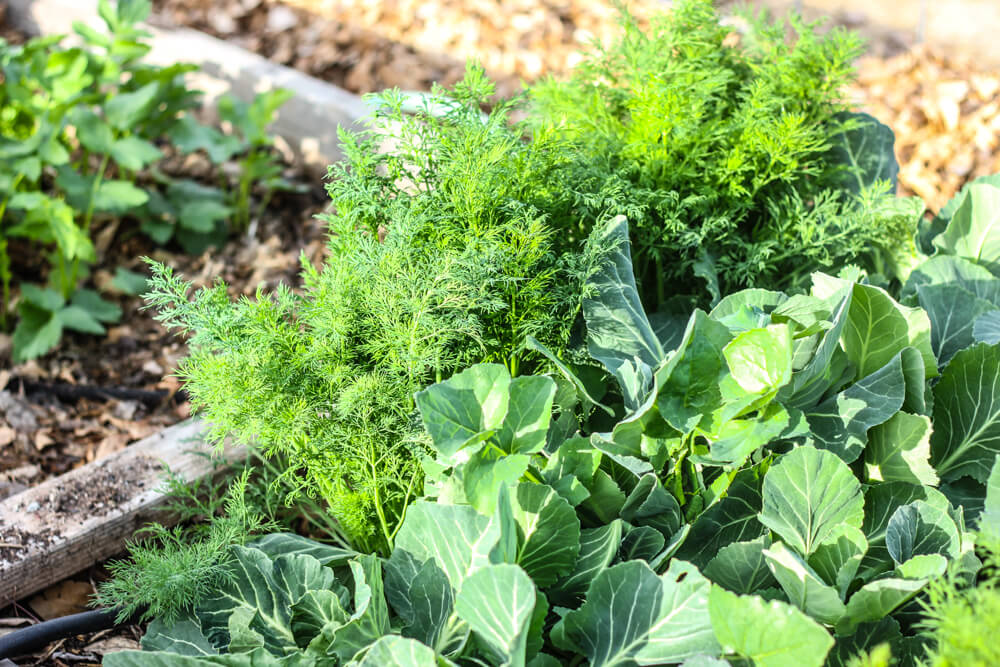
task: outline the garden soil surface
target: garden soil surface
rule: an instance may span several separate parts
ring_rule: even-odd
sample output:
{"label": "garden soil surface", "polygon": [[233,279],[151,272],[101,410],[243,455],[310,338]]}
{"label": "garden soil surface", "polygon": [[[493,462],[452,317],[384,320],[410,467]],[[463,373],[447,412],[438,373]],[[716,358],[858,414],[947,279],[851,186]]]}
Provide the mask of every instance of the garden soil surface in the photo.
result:
{"label": "garden soil surface", "polygon": [[[466,57],[477,57],[497,80],[499,95],[515,95],[525,81],[566,73],[580,59],[579,48],[593,39],[606,39],[616,30],[613,3],[601,0],[415,0],[296,1],[286,4],[269,0],[154,0],[156,24],[194,27],[360,94],[390,87],[425,91],[436,81],[449,85],[461,77]],[[0,333],[0,498],[113,452],[189,415],[189,409],[177,380],[169,376],[184,353],[183,343],[163,329],[135,296],[117,295],[124,315],[104,339],[69,334],[58,350],[34,362],[10,366],[10,336]],[[973,177],[1000,171],[1000,74],[979,62],[945,55],[941,47],[915,46],[912,34],[868,24],[863,14],[839,12],[833,22],[858,29],[871,38],[869,55],[860,61],[858,82],[848,93],[850,99],[896,130],[901,194],[919,194],[933,212]],[[311,179],[304,194],[280,195],[250,231],[197,257],[158,248],[138,234],[136,221],[101,220],[97,237],[102,256],[91,279],[96,287],[108,286],[117,267],[142,272],[145,254],[170,264],[199,285],[223,277],[235,295],[297,281],[300,250],[314,263],[323,260],[323,224],[312,217],[327,204],[321,183]],[[79,611],[104,573],[99,566],[12,608],[0,611],[0,635],[32,621]],[[96,664],[105,651],[137,647],[138,628],[126,628],[114,632],[68,639],[19,664],[30,665]],[[176,159],[173,171],[195,177],[208,173],[205,161]],[[664,5],[657,0],[629,3],[640,20]],[[26,256],[17,267],[22,276],[36,278],[42,264]],[[16,43],[24,37],[3,24],[4,3],[0,0],[0,37]]]}

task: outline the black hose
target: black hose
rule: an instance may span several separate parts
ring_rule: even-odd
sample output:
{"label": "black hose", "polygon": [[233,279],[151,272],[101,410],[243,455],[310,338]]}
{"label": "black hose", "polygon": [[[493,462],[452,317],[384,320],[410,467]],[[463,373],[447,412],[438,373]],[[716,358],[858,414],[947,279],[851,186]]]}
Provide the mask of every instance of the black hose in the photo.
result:
{"label": "black hose", "polygon": [[91,633],[131,624],[137,621],[141,610],[121,623],[116,622],[119,610],[115,609],[100,609],[66,616],[35,624],[0,636],[0,659],[26,655],[55,641],[79,634]]}

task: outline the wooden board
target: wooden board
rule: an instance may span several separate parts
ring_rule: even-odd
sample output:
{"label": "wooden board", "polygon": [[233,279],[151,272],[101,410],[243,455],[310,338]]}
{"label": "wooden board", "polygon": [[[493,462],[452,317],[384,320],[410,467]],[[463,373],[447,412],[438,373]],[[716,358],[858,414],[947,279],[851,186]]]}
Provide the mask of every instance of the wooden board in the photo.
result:
{"label": "wooden board", "polygon": [[[151,521],[167,522],[166,513],[154,511],[165,499],[162,492],[165,464],[182,479],[190,481],[213,473],[217,468],[205,454],[209,449],[200,436],[201,426],[197,420],[188,420],[158,433],[109,456],[52,479],[0,502],[0,607],[31,594],[121,552],[125,541],[142,525]],[[243,448],[231,448],[224,453],[227,461],[241,460],[245,455]]]}

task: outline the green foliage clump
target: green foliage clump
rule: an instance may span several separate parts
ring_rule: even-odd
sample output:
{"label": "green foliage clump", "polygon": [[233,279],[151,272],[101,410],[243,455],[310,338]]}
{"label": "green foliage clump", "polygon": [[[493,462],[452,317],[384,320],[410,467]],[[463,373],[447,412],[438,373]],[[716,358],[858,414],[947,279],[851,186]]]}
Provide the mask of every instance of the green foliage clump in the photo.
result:
{"label": "green foliage clump", "polygon": [[[705,280],[716,298],[744,287],[788,288],[807,286],[809,272],[863,260],[872,249],[912,248],[913,217],[901,219],[877,205],[895,172],[861,172],[837,147],[870,121],[848,113],[840,89],[853,78],[852,62],[860,53],[859,37],[838,28],[818,36],[815,25],[795,17],[769,24],[762,16],[747,16],[744,34],[722,25],[710,0],[686,0],[676,3],[670,12],[653,18],[648,32],[627,14],[623,18],[623,37],[610,47],[594,49],[567,81],[547,80],[531,89],[532,123],[576,142],[583,153],[572,182],[580,194],[581,209],[592,217],[610,209],[629,216],[636,272],[647,306],[661,306],[673,295],[705,295]],[[864,188],[849,195],[844,182],[861,175]],[[882,149],[870,143],[865,150],[870,155]]]}
{"label": "green foliage clump", "polygon": [[417,115],[404,115],[399,94],[385,94],[383,110],[366,133],[342,133],[345,162],[331,169],[330,193],[337,211],[330,218],[329,257],[321,269],[304,263],[302,294],[284,288],[231,304],[221,283],[188,296],[189,286],[163,267],[154,267],[150,299],[166,323],[190,333],[190,355],[179,368],[193,401],[211,425],[210,437],[217,442],[228,436],[288,455],[292,470],[304,470],[304,490],[324,497],[348,541],[361,551],[387,551],[408,503],[422,489],[418,454],[424,437],[414,417],[414,392],[477,361],[498,361],[515,374],[537,370],[539,357],[524,347],[528,334],[561,353],[567,349],[583,298],[585,282],[600,250],[554,228],[543,211],[557,209],[560,192],[545,178],[563,169],[564,154],[544,139],[523,143],[520,128],[508,124],[508,106],[502,105],[483,118],[478,107],[493,91],[480,69],[474,68],[451,93],[438,89]]}
{"label": "green foliage clump", "polygon": [[[120,318],[120,308],[81,286],[99,255],[92,238],[101,220],[130,218],[139,222],[141,230],[159,244],[177,241],[186,251],[199,252],[226,239],[230,219],[239,229],[248,227],[254,190],[263,208],[274,191],[293,187],[282,179],[266,128],[290,93],[280,90],[267,91],[248,104],[225,96],[219,103],[219,115],[233,127],[228,133],[202,124],[192,116],[202,94],[184,84],[183,75],[197,68],[179,63],[164,68],[143,62],[150,35],[138,26],[151,10],[150,0],[123,0],[114,5],[102,0],[97,8],[107,30],[102,32],[80,22],[73,25],[82,45],[68,48],[59,36],[37,38],[17,47],[0,40],[0,227],[0,330],[7,330],[13,287],[19,287],[18,324],[12,340],[15,363],[39,356],[56,346],[65,328],[89,334],[104,334],[104,325]],[[239,173],[237,187],[229,189],[226,175],[220,170],[221,189],[159,171],[165,146],[177,153],[204,151],[214,164],[235,160]],[[18,282],[9,244],[24,244],[47,259],[47,285]]]}

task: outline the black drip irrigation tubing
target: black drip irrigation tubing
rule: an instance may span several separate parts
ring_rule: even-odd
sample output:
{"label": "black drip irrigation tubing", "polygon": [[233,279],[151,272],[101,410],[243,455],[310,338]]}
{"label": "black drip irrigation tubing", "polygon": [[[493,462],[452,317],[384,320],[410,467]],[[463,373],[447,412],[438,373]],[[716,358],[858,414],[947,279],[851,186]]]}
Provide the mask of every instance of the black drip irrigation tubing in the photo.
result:
{"label": "black drip irrigation tubing", "polygon": [[0,659],[27,655],[53,642],[80,634],[92,633],[137,623],[143,610],[138,611],[121,623],[116,622],[120,609],[100,609],[66,616],[35,624],[0,636]]}

